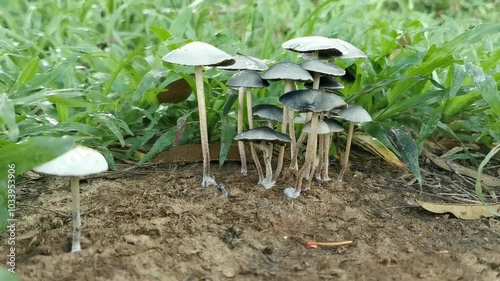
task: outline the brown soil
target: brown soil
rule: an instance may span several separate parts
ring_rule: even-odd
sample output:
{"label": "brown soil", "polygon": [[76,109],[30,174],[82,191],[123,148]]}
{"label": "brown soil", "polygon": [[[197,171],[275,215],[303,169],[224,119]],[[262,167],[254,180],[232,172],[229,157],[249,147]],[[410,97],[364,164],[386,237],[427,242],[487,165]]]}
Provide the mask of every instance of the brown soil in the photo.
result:
{"label": "brown soil", "polygon": [[[67,253],[72,225],[69,215],[70,203],[68,180],[47,177],[20,184],[17,231],[17,272],[23,279],[36,281],[79,280],[99,281],[104,280],[130,281],[167,280],[500,280],[500,220],[491,218],[471,221],[459,220],[449,215],[432,214],[414,205],[415,189],[405,185],[402,174],[374,158],[354,161],[344,183],[332,182],[316,186],[295,201],[283,196],[283,187],[293,185],[293,180],[281,181],[274,189],[266,190],[256,185],[255,171],[251,169],[246,177],[240,174],[238,162],[230,162],[221,167],[213,163],[212,168],[217,181],[226,185],[230,197],[222,198],[217,188],[201,189],[201,164],[166,164],[141,168],[82,181],[81,201],[83,218],[82,251],[75,254]],[[307,249],[300,240],[326,242],[352,240],[353,245]],[[339,167],[333,164],[331,172],[338,171]],[[3,246],[0,255],[7,255]]]}

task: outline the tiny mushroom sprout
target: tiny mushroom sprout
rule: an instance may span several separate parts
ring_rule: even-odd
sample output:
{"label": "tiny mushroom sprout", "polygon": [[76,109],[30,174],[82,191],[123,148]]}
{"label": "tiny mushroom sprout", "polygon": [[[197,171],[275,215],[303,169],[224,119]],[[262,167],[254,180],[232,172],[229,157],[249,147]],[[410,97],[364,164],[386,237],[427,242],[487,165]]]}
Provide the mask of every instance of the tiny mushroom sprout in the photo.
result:
{"label": "tiny mushroom sprout", "polygon": [[262,150],[263,155],[266,169],[266,177],[261,183],[267,190],[274,186],[275,182],[273,178],[273,173],[271,159],[273,144],[284,145],[290,142],[291,140],[289,136],[285,134],[277,132],[271,128],[267,126],[262,126],[254,129],[250,129],[236,135],[234,139],[238,141],[246,141],[256,143],[258,147]]}
{"label": "tiny mushroom sprout", "polygon": [[[287,62],[282,62],[274,65],[265,72],[262,77],[267,80],[272,81],[285,80],[284,91],[285,94],[296,89],[295,88],[294,81],[307,82],[313,82],[313,77],[307,71],[295,63]],[[289,126],[289,135],[291,139],[291,150],[293,154],[296,141],[295,133],[294,118],[293,113],[289,111],[286,105],[283,109],[283,120],[281,128],[281,133],[287,133],[287,126]],[[276,178],[280,175],[283,165],[285,147],[283,146],[280,150],[278,158],[278,164],[276,170]]]}
{"label": "tiny mushroom sprout", "polygon": [[205,100],[203,78],[203,66],[221,66],[230,65],[235,63],[233,57],[221,50],[209,44],[202,42],[194,41],[170,52],[163,57],[163,60],[169,63],[190,66],[194,66],[195,73],[196,89],[199,115],[203,162],[203,173],[202,186],[206,187],[217,184],[210,174],[210,158],[208,142],[208,133]]}
{"label": "tiny mushroom sprout", "polygon": [[343,161],[342,169],[339,176],[339,181],[342,181],[344,175],[348,167],[349,156],[351,143],[352,141],[352,137],[354,129],[354,125],[372,121],[372,119],[368,112],[362,107],[358,105],[349,105],[347,108],[343,109],[338,112],[338,117],[342,119],[346,120],[350,122],[347,140],[346,147],[345,155]]}
{"label": "tiny mushroom sprout", "polygon": [[296,198],[300,195],[303,177],[313,164],[316,153],[317,140],[318,114],[329,111],[335,108],[339,108],[347,106],[343,99],[334,94],[327,94],[321,91],[312,89],[314,90],[298,90],[286,93],[286,94],[280,97],[279,101],[292,110],[300,112],[312,112],[311,123],[311,132],[308,139],[306,151],[306,158],[304,163],[298,174],[295,188],[289,188],[285,189],[285,194],[291,198]]}
{"label": "tiny mushroom sprout", "polygon": [[81,250],[80,241],[81,228],[80,207],[79,182],[79,177],[103,172],[108,169],[108,165],[103,155],[97,151],[87,147],[78,145],[60,156],[33,169],[35,172],[40,173],[59,176],[69,176],[71,180],[72,208],[72,213],[73,227],[71,252],[77,252]]}
{"label": "tiny mushroom sprout", "polygon": [[[251,88],[259,88],[269,86],[268,82],[263,80],[256,72],[259,71],[264,71],[268,69],[268,67],[265,62],[257,58],[240,54],[238,54],[233,57],[236,61],[233,65],[217,67],[220,69],[234,71],[242,71],[237,73],[227,81],[226,85],[238,88],[238,123],[237,132],[240,133],[243,131],[244,100],[245,92],[246,90],[247,108],[247,116],[249,124],[249,129],[253,128],[252,111],[251,112],[252,105]],[[246,174],[247,172],[247,164],[245,150],[243,142],[238,142],[241,164],[241,173]],[[252,156],[256,165],[258,164],[259,177],[262,173],[260,169],[260,165],[255,157],[255,149],[252,147]]]}

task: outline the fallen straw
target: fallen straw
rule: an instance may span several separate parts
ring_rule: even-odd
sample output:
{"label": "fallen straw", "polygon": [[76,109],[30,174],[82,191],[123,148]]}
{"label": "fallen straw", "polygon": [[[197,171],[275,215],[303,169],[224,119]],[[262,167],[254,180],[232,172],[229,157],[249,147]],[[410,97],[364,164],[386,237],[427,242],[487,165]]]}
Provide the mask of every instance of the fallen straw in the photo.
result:
{"label": "fallen straw", "polygon": [[353,241],[349,241],[333,242],[316,242],[308,241],[310,242],[305,242],[304,244],[306,248],[316,248],[319,246],[338,246],[349,245],[353,243]]}

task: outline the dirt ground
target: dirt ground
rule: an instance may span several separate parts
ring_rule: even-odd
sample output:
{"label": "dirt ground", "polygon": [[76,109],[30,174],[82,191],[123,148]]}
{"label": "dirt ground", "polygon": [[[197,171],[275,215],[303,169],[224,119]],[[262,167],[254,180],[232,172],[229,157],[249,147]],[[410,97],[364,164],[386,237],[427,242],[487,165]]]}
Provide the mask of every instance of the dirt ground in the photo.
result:
{"label": "dirt ground", "polygon": [[[202,280],[500,280],[500,220],[491,218],[471,221],[460,220],[450,215],[441,215],[430,213],[415,205],[414,200],[418,193],[414,186],[407,186],[408,177],[372,156],[358,152],[353,157],[354,162],[343,184],[335,181],[315,186],[298,199],[292,200],[284,197],[282,188],[293,185],[293,179],[281,180],[274,189],[266,190],[256,185],[255,171],[251,169],[248,176],[239,174],[239,162],[228,162],[222,167],[212,163],[213,173],[217,181],[226,185],[230,196],[223,198],[217,188],[201,189],[201,164],[165,164],[132,169],[124,173],[111,173],[105,176],[82,180],[81,203],[83,225],[81,253],[68,254],[72,227],[68,181],[60,178],[46,177],[21,183],[18,192],[18,216],[17,272],[23,280],[44,281],[73,280],[101,281]],[[353,240],[353,245],[307,249],[300,240],[327,242]],[[331,168],[332,177],[340,170],[336,161]],[[5,257],[6,249],[2,247],[0,254]]]}

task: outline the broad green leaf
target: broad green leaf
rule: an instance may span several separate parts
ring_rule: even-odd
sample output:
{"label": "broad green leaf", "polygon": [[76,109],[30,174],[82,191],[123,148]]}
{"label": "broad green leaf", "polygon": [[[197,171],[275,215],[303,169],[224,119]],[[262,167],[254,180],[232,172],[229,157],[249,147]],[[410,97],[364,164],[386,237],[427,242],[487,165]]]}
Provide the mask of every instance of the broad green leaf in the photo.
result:
{"label": "broad green leaf", "polygon": [[[11,100],[9,100],[5,94],[0,94],[0,130],[3,130],[11,142],[16,142],[19,136],[19,130],[18,126],[16,122],[16,116],[14,104]],[[3,123],[8,126],[6,129]]]}
{"label": "broad green leaf", "polygon": [[422,186],[422,177],[420,172],[419,159],[419,151],[415,141],[412,137],[410,133],[406,131],[403,127],[398,128],[393,128],[387,131],[388,134],[392,140],[393,143],[399,151],[401,156],[407,165],[410,170],[414,175],[421,186]]}
{"label": "broad green leaf", "polygon": [[191,7],[187,5],[182,8],[179,12],[175,19],[172,23],[168,29],[170,34],[174,37],[181,38],[182,38],[184,33],[193,13]]}
{"label": "broad green leaf", "polygon": [[46,86],[65,73],[67,69],[74,66],[77,60],[81,57],[81,53],[75,53],[67,58],[57,66],[50,71],[41,73],[33,77],[28,83],[30,87]]}
{"label": "broad green leaf", "polygon": [[463,48],[472,45],[479,41],[484,37],[492,34],[500,32],[500,23],[488,23],[486,24],[481,24],[457,36],[440,47],[435,50],[428,58],[425,58],[423,63],[419,65],[416,65],[408,71],[408,76],[427,75],[437,68],[447,67],[453,60],[449,57]]}
{"label": "broad green leaf", "polygon": [[483,98],[488,104],[494,113],[498,116],[500,116],[500,96],[497,90],[496,81],[489,75],[483,72],[483,71],[480,67],[476,66],[471,63],[466,63],[465,66],[469,75],[480,92]]}
{"label": "broad green leaf", "polygon": [[162,70],[152,70],[145,74],[145,75],[140,83],[137,87],[132,97],[132,101],[137,101],[142,98],[143,95],[149,90],[156,87],[157,84],[160,79],[165,77],[168,73],[168,71]]}
{"label": "broad green leaf", "polygon": [[149,27],[150,31],[151,29],[155,35],[163,42],[171,38],[172,37],[168,30],[162,27],[150,25]]}
{"label": "broad green leaf", "polygon": [[[24,142],[19,143],[6,146],[0,148],[0,167],[7,167],[8,164],[15,164],[16,175],[18,175],[37,166],[49,161],[55,158],[69,150],[75,147],[75,138],[69,137],[44,137],[40,136],[40,137],[31,138]],[[6,173],[5,169],[1,169],[0,173]]]}
{"label": "broad green leaf", "polygon": [[60,104],[56,104],[56,108],[58,117],[58,121],[62,123],[66,123],[68,121],[69,117],[68,107],[65,106]]}
{"label": "broad green leaf", "polygon": [[95,104],[90,102],[85,101],[81,99],[65,98],[66,97],[54,96],[50,96],[46,99],[53,103],[59,105],[75,108],[91,108],[95,107]]}
{"label": "broad green leaf", "polygon": [[177,126],[176,126],[167,130],[163,135],[158,138],[154,144],[149,152],[145,154],[143,158],[139,161],[139,165],[143,164],[148,161],[157,154],[164,150],[167,147],[172,145],[175,135],[177,131]]}
{"label": "broad green leaf", "polygon": [[26,84],[29,80],[33,78],[37,71],[39,66],[39,59],[38,57],[34,57],[25,67],[20,74],[14,85],[14,90],[18,90],[22,85]]}
{"label": "broad green leaf", "polygon": [[103,131],[99,129],[94,126],[82,123],[72,122],[66,123],[60,123],[53,125],[44,125],[40,126],[39,124],[33,124],[29,126],[22,128],[21,133],[21,137],[37,135],[42,134],[52,134],[63,133],[76,132],[97,137],[102,137]]}
{"label": "broad green leaf", "polygon": [[120,127],[116,118],[105,115],[100,115],[100,118],[108,128],[117,138],[122,146],[126,145],[125,144],[125,141],[121,132]]}
{"label": "broad green leaf", "polygon": [[386,108],[384,112],[377,112],[373,114],[373,120],[383,120],[392,117],[397,114],[402,114],[408,110],[413,110],[420,107],[429,106],[442,100],[446,97],[446,92],[442,90],[437,90],[433,91],[429,91],[418,95],[414,95],[407,98],[399,101]]}
{"label": "broad green leaf", "polygon": [[238,99],[238,91],[235,90],[231,88],[232,89],[229,89],[226,95],[226,102],[225,102],[223,111],[222,116],[226,116],[230,111],[233,105]]}
{"label": "broad green leaf", "polygon": [[442,112],[442,119],[445,123],[451,120],[455,117],[460,114],[468,107],[480,99],[481,99],[481,94],[476,92],[477,93],[471,93],[454,97],[446,102],[445,107]]}
{"label": "broad green leaf", "polygon": [[219,158],[219,165],[223,165],[226,159],[229,150],[236,134],[236,124],[235,120],[227,116],[226,116],[222,118],[221,123],[221,134],[220,138],[221,146]]}
{"label": "broad green leaf", "polygon": [[422,124],[416,143],[419,149],[419,155],[423,148],[423,142],[430,137],[431,137],[437,127],[437,124],[438,120],[436,119],[431,119]]}
{"label": "broad green leaf", "polygon": [[449,98],[454,98],[462,86],[464,82],[467,75],[466,71],[465,66],[457,64],[454,64],[453,69],[453,73],[451,85],[449,91]]}

